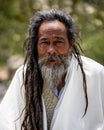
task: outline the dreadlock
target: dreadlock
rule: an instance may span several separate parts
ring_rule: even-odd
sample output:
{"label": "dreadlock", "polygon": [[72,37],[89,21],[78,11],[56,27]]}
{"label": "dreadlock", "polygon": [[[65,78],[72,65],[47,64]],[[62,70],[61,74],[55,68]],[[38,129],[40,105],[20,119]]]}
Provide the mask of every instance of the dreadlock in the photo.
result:
{"label": "dreadlock", "polygon": [[[76,28],[73,21],[71,17],[63,11],[52,9],[51,10],[47,10],[38,12],[30,21],[29,28],[29,35],[25,43],[26,55],[25,59],[24,66],[26,66],[26,71],[24,72],[24,76],[25,96],[26,100],[25,113],[24,119],[21,128],[21,130],[43,130],[43,116],[42,103],[41,94],[42,96],[43,81],[39,67],[38,62],[37,42],[38,40],[38,31],[41,24],[46,21],[50,21],[57,20],[61,22],[66,26],[69,43],[71,44],[70,40],[78,38],[79,36],[79,32]],[[74,48],[73,53],[77,60],[81,70],[83,77],[83,89],[85,94],[85,98],[86,104],[84,115],[85,115],[87,110],[88,104],[87,89],[86,78],[85,73],[83,69],[83,63],[82,65],[81,55],[78,47],[78,43],[77,43],[72,47]]]}

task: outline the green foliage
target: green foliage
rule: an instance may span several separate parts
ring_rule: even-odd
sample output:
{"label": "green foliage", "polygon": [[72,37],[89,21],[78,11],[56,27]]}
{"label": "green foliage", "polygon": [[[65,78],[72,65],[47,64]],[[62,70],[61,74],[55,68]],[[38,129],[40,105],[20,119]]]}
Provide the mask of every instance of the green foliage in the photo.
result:
{"label": "green foliage", "polygon": [[23,46],[25,39],[27,31],[27,26],[26,22],[21,22],[14,19],[9,19],[6,17],[2,15],[0,17],[0,24],[1,22],[0,27],[0,65],[5,65],[9,56],[16,54],[21,54],[22,56],[23,52]]}
{"label": "green foliage", "polygon": [[0,66],[5,65],[9,56],[16,54],[20,54],[23,55],[23,44],[25,40],[27,34],[28,22],[30,17],[38,10],[49,8],[58,8],[63,9],[70,13],[80,27],[82,32],[82,42],[83,40],[82,47],[86,55],[87,56],[92,58],[104,65],[104,50],[103,52],[104,44],[104,37],[103,39],[104,29],[103,25],[104,21],[104,11],[103,9],[104,5],[104,1],[102,0],[75,0],[61,0],[61,3],[60,0],[38,0],[40,1],[34,0],[36,1],[30,0],[19,0],[21,1],[13,0],[8,0],[10,1],[4,0],[0,0]]}
{"label": "green foliage", "polygon": [[85,38],[84,38],[82,46],[85,54],[86,55],[91,58],[95,60],[104,65],[104,50],[103,52],[104,44],[104,40],[103,39],[104,35],[103,37],[104,31],[98,31],[94,33],[94,36],[93,33],[89,35]]}

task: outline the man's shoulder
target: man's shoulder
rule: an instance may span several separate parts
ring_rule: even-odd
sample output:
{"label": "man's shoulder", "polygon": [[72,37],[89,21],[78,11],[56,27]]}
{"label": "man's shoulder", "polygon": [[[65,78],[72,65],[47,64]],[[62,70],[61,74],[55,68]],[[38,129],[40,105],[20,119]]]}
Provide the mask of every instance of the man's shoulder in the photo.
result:
{"label": "man's shoulder", "polygon": [[18,80],[21,84],[23,81],[23,74],[25,73],[26,67],[25,65],[22,65],[19,67],[18,68],[15,72],[13,78],[14,79]]}
{"label": "man's shoulder", "polygon": [[27,66],[21,65],[15,72],[15,76],[17,76],[19,78],[23,77],[23,73],[25,73],[26,67]]}
{"label": "man's shoulder", "polygon": [[24,65],[21,65],[16,71],[16,73],[20,73],[23,72],[24,68],[25,68]]}
{"label": "man's shoulder", "polygon": [[87,70],[89,70],[93,72],[99,72],[103,71],[104,73],[104,66],[99,63],[96,61],[88,57],[82,56],[81,56],[83,64],[83,67]]}

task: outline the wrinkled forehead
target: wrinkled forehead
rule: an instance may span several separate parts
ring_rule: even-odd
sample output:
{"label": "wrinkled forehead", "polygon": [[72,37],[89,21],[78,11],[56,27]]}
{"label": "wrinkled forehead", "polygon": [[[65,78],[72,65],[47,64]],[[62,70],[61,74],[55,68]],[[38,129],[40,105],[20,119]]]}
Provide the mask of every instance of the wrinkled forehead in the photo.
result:
{"label": "wrinkled forehead", "polygon": [[39,32],[38,30],[39,35],[47,34],[51,34],[50,35],[54,33],[57,34],[64,34],[65,33],[66,35],[67,30],[64,24],[61,22],[57,20],[53,20],[55,21],[46,21],[41,24],[39,28]]}

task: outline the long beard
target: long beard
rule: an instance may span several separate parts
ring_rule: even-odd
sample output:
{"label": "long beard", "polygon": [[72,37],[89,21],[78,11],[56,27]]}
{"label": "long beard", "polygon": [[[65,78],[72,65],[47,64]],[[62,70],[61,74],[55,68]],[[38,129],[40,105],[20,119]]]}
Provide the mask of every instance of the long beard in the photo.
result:
{"label": "long beard", "polygon": [[[64,75],[66,74],[69,63],[69,57],[59,56],[53,55],[55,56],[46,56],[39,58],[39,61],[38,61],[40,68],[43,80],[44,80],[44,84],[52,89],[57,88],[57,87],[61,81]],[[55,60],[60,62],[61,64],[59,65],[55,64],[51,64],[48,68],[45,64],[46,63],[51,60]]]}

